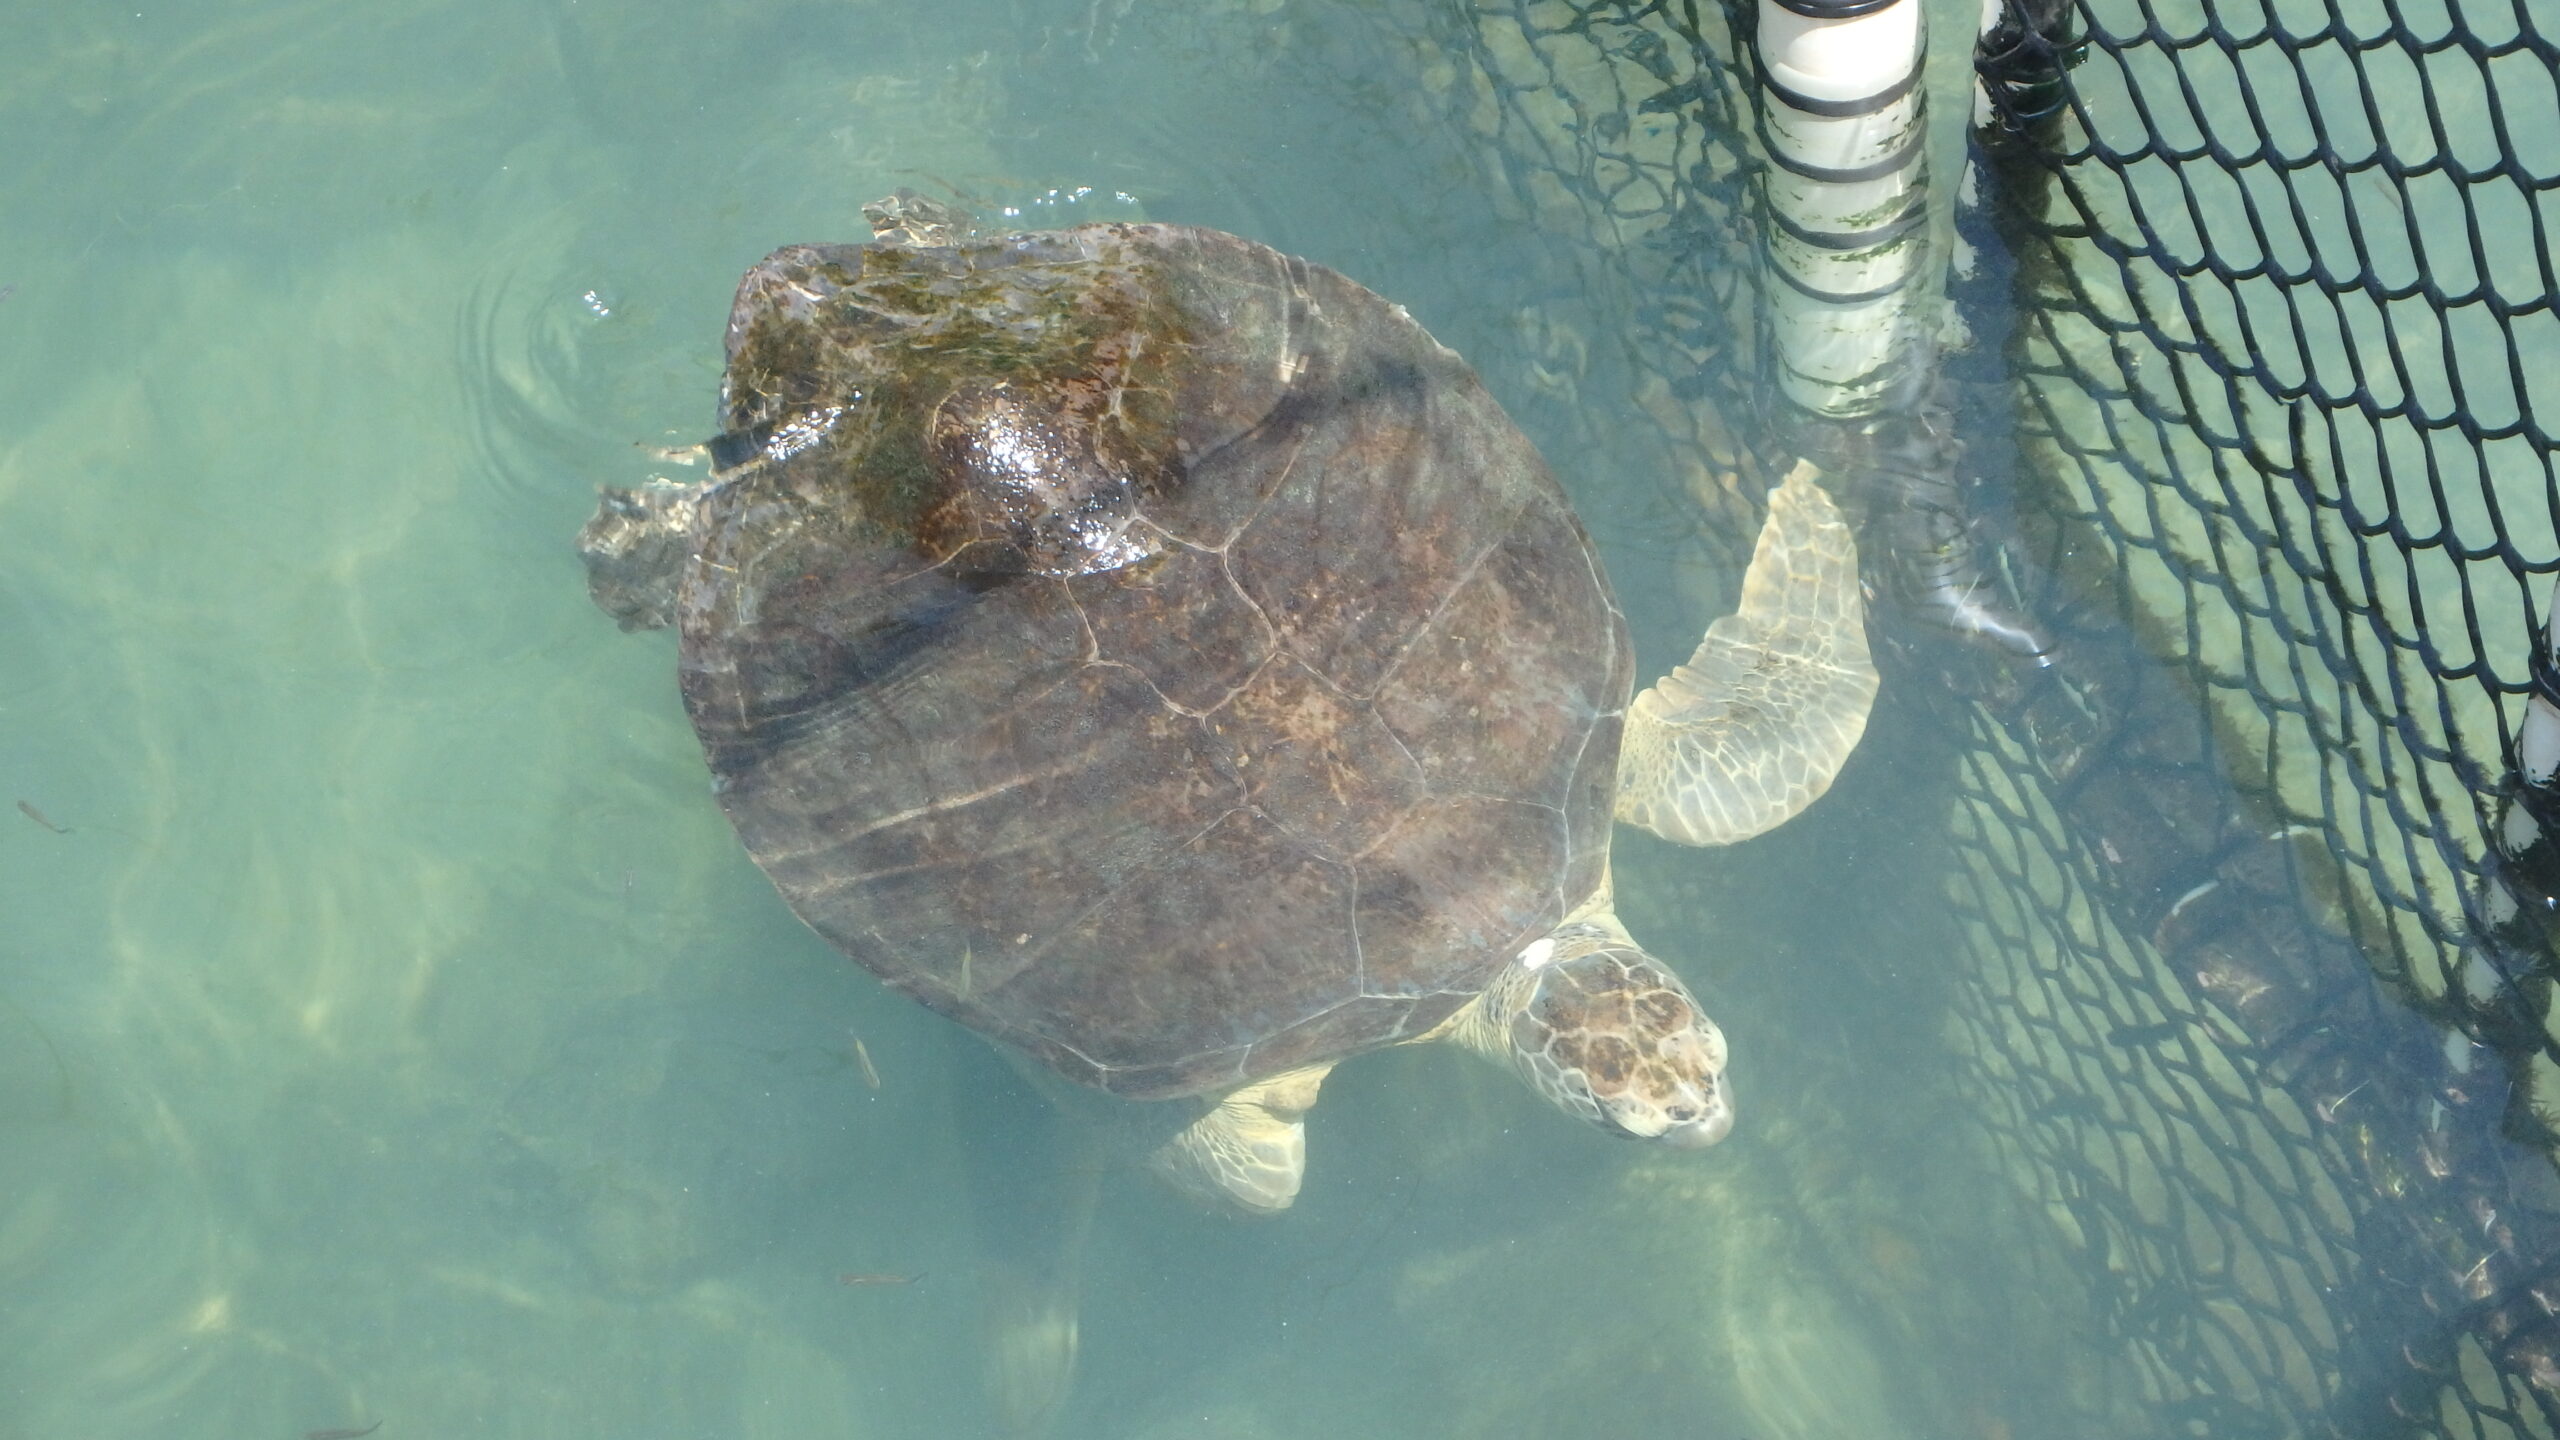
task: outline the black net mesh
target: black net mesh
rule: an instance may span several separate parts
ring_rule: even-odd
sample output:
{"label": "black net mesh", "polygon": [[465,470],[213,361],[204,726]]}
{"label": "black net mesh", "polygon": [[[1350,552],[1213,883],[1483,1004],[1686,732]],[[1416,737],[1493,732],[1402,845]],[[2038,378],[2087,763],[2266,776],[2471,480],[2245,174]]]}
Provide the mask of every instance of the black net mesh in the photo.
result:
{"label": "black net mesh", "polygon": [[[1891,687],[1935,701],[1958,773],[1946,889],[1961,938],[1949,1031],[1973,1110],[2091,1316],[2093,1362],[2069,1386],[2077,1435],[2555,1435],[2560,1420],[2560,1189],[2551,1163],[2560,1071],[2544,934],[2502,891],[2492,841],[2560,542],[2548,416],[2560,415],[2554,228],[2560,221],[2560,51],[2522,4],[2093,0],[2052,14],[2013,13],[1978,51],[1994,103],[1974,137],[1952,310],[1971,330],[1927,404],[1811,446],[1862,478],[1870,551],[1895,548],[1901,606],[1878,619]],[[1753,99],[1746,16],[1711,5],[1514,1],[1437,11],[1430,85],[1481,132],[1506,194],[1596,293],[1648,296],[1621,358],[1707,533],[1744,536],[1773,455],[1810,443],[1758,394]],[[2031,621],[2050,665],[1942,639],[1950,589]],[[1937,67],[1970,68],[1974,36],[1939,35]]]}

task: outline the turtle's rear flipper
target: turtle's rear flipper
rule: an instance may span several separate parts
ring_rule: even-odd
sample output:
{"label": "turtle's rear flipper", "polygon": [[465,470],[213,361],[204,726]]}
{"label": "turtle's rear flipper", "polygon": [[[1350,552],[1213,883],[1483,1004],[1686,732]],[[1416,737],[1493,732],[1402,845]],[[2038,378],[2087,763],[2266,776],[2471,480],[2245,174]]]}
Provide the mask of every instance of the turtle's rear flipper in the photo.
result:
{"label": "turtle's rear flipper", "polygon": [[987,1309],[982,1323],[986,1345],[983,1377],[988,1401],[1006,1435],[1021,1440],[1036,1440],[1048,1434],[1073,1385],[1079,1341],[1078,1296],[1073,1288],[1026,1274],[991,1274],[983,1296]]}
{"label": "turtle's rear flipper", "polygon": [[953,1045],[952,1120],[968,1147],[974,1240],[980,1254],[981,1346],[983,1390],[1000,1433],[1015,1440],[1036,1440],[1048,1434],[1073,1390],[1079,1350],[1082,1259],[1097,1207],[1103,1164],[1090,1116],[1068,1112],[1043,1085],[1017,1068],[1016,1056],[963,1040]]}
{"label": "turtle's rear flipper", "polygon": [[1878,682],[1869,654],[1854,538],[1809,464],[1799,464],[1770,495],[1767,519],[1745,576],[1739,611],[1714,622],[1690,660],[1637,696],[1629,709],[1619,767],[1617,818],[1692,846],[1733,843],[1777,826],[1823,794],[1863,733]]}
{"label": "turtle's rear flipper", "polygon": [[1305,1160],[1303,1115],[1315,1102],[1330,1065],[1288,1071],[1230,1093],[1154,1153],[1153,1167],[1177,1188],[1210,1207],[1250,1216],[1276,1214],[1292,1205],[1302,1185]]}

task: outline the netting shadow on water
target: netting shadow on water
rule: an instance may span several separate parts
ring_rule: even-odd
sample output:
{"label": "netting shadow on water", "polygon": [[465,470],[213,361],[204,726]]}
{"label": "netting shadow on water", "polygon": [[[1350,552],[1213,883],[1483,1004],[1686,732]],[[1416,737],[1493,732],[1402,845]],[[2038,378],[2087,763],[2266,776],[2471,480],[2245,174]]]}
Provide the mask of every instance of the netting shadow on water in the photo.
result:
{"label": "netting shadow on water", "polygon": [[[2546,417],[2559,413],[2560,50],[2523,4],[2088,1],[2006,20],[1979,55],[1991,103],[1975,135],[1952,312],[1971,332],[1929,403],[1866,432],[1870,547],[1956,536],[1999,561],[1978,575],[2044,630],[2050,665],[1946,643],[1885,609],[1876,621],[1906,691],[1937,694],[1957,776],[1945,890],[1963,935],[1948,1035],[1989,1143],[2072,1264],[2102,1353],[2072,1397],[2084,1435],[2554,1435],[2560,1428],[2560,1187],[2549,1159],[2560,1109],[2560,1036],[2543,933],[2502,887],[2496,842],[2544,604],[2560,571],[2560,502]],[[1749,535],[1754,476],[1783,442],[1752,383],[1755,132],[1747,8],[1513,0],[1434,19],[1445,101],[1475,124],[1517,213],[1602,292],[1645,294],[1644,324],[1618,340],[1668,452],[1689,454],[1700,533]],[[1955,513],[1957,531],[1908,523],[1916,508]]]}

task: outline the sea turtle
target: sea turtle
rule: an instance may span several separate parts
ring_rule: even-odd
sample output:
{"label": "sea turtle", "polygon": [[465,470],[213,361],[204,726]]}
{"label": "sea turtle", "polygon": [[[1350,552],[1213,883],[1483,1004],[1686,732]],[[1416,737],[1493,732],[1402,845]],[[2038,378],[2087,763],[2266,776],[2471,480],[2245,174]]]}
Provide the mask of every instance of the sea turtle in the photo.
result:
{"label": "sea turtle", "polygon": [[986,236],[912,200],[875,206],[870,244],[787,246],[752,268],[736,291],[709,479],[608,491],[580,539],[595,600],[626,627],[678,626],[682,691],[726,814],[795,913],[895,988],[1085,1085],[1135,1100],[1179,1101],[1154,1160],[1187,1189],[1253,1213],[1286,1208],[1301,1187],[1304,1116],[1333,1064],[1386,1045],[1445,1037],[1503,1062],[1559,1107],[1614,1134],[1705,1146],[1733,1123],[1725,1041],[1677,976],[1642,950],[1613,915],[1608,858],[1613,817],[1687,844],[1729,843],[1776,825],[1822,793],[1861,735],[1874,690],[1852,537],[1807,465],[1773,488],[1737,614],[1716,621],[1691,659],[1632,700],[1630,636],[1590,540],[1546,466],[1466,364],[1399,307],[1324,267],[1215,230],[1141,222]]}

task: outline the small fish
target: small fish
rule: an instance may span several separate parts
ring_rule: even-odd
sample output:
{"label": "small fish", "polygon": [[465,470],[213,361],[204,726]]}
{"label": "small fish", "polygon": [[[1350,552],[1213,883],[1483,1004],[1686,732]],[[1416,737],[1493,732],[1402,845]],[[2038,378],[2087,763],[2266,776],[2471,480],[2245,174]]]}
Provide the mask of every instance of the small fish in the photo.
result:
{"label": "small fish", "polygon": [[[55,834],[67,834],[72,833],[70,828],[55,823],[29,801],[22,798],[16,801],[18,810],[29,819]],[[0,298],[5,298],[5,294],[0,294]]]}
{"label": "small fish", "polygon": [[839,1274],[837,1278],[840,1284],[851,1287],[893,1287],[910,1285],[923,1278],[923,1272],[910,1274],[848,1272]]}
{"label": "small fish", "polygon": [[373,1425],[359,1429],[349,1428],[331,1428],[317,1429],[305,1432],[304,1440],[358,1440],[362,1437],[370,1435],[381,1428],[383,1422],[378,1420]]}
{"label": "small fish", "polygon": [[866,1086],[875,1093],[882,1089],[881,1078],[863,1041],[858,1036],[852,1039],[852,1052]]}
{"label": "small fish", "polygon": [[17,288],[17,284],[13,282],[6,285],[0,285],[0,302],[4,302],[14,294]]}

